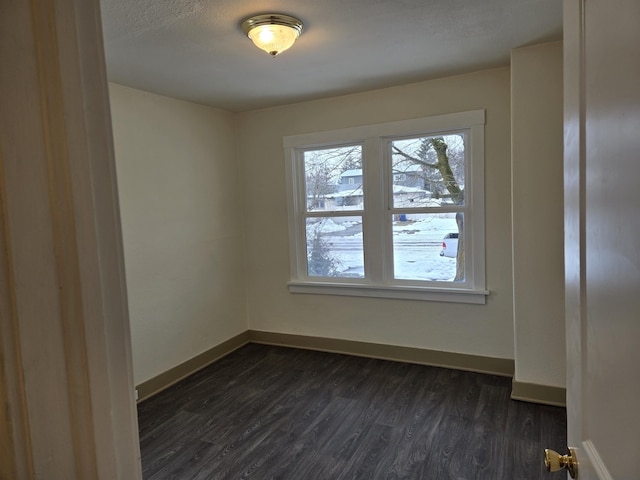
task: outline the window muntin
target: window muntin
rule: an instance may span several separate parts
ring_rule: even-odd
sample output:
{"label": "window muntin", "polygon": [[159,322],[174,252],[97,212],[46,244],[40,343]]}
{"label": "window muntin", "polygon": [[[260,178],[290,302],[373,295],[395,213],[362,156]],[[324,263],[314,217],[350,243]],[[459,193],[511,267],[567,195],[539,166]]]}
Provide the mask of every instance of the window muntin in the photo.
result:
{"label": "window muntin", "polygon": [[[291,249],[291,292],[434,300],[484,304],[487,292],[484,288],[484,110],[285,137]],[[416,181],[416,162],[402,154],[415,153],[411,144],[433,142],[439,139],[448,140],[447,147],[456,156],[451,166],[463,194],[454,195],[437,187],[445,184],[445,178],[423,177],[421,188],[410,183]],[[324,231],[318,237],[328,242],[328,248],[323,251],[342,256],[340,267],[327,270],[309,268],[311,247],[315,232],[309,229],[321,220],[343,226],[352,220],[348,233],[358,232],[345,248],[344,238],[351,235]],[[333,187],[317,201],[310,202],[306,184],[310,162],[323,155],[328,158],[333,156]],[[417,230],[424,236],[425,223],[437,224],[436,219],[447,219],[441,228],[430,232],[429,246],[422,245],[410,231]],[[354,159],[337,161],[348,150],[358,152],[355,164],[345,165]],[[457,240],[462,255],[451,256],[453,240]],[[441,256],[444,237],[451,237],[446,255]],[[425,260],[442,262],[435,268],[426,266]],[[411,268],[422,261],[420,268]]]}

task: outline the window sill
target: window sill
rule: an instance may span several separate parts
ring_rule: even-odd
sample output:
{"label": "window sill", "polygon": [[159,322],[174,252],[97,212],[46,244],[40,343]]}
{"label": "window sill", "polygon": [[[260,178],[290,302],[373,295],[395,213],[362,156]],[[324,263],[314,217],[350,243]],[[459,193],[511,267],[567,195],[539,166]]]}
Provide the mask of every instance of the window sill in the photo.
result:
{"label": "window sill", "polygon": [[433,288],[402,286],[397,285],[389,286],[354,284],[343,284],[319,282],[309,282],[289,281],[288,286],[290,293],[349,296],[430,301],[475,304],[486,304],[486,298],[490,292],[486,290],[473,290],[449,288]]}

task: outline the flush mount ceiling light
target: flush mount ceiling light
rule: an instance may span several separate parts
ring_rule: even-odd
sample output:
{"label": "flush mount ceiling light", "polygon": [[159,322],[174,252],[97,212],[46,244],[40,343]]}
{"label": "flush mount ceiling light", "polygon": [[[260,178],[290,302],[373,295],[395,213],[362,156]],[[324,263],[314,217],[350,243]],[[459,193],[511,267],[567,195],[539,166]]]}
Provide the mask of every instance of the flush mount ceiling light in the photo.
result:
{"label": "flush mount ceiling light", "polygon": [[303,23],[298,19],[294,17],[282,14],[264,14],[251,17],[243,21],[242,26],[243,31],[253,42],[258,47],[274,57],[292,46],[302,32],[303,28]]}

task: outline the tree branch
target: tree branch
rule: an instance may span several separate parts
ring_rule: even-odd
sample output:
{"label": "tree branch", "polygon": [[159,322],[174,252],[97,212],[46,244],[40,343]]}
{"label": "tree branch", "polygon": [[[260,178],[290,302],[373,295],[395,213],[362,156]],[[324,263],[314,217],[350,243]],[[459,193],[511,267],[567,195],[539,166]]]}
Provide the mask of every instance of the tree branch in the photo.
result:
{"label": "tree branch", "polygon": [[400,155],[406,159],[424,166],[434,169],[438,169],[438,164],[431,164],[425,161],[406,153],[395,145],[393,145],[392,148],[394,153]]}

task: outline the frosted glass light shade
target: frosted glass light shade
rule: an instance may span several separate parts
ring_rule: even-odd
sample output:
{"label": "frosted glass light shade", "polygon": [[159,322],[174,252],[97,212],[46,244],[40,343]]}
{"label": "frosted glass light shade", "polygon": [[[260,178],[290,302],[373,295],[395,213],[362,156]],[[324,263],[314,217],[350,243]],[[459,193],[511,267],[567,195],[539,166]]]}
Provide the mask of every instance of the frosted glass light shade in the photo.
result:
{"label": "frosted glass light shade", "polygon": [[244,31],[257,47],[274,56],[290,48],[296,41],[303,29],[303,25],[301,21],[293,17],[277,14],[267,14],[249,18],[243,22],[242,27]]}
{"label": "frosted glass light shade", "polygon": [[257,47],[274,56],[290,48],[294,43],[298,37],[298,32],[294,28],[278,25],[264,25],[252,29],[248,34],[249,37]]}

